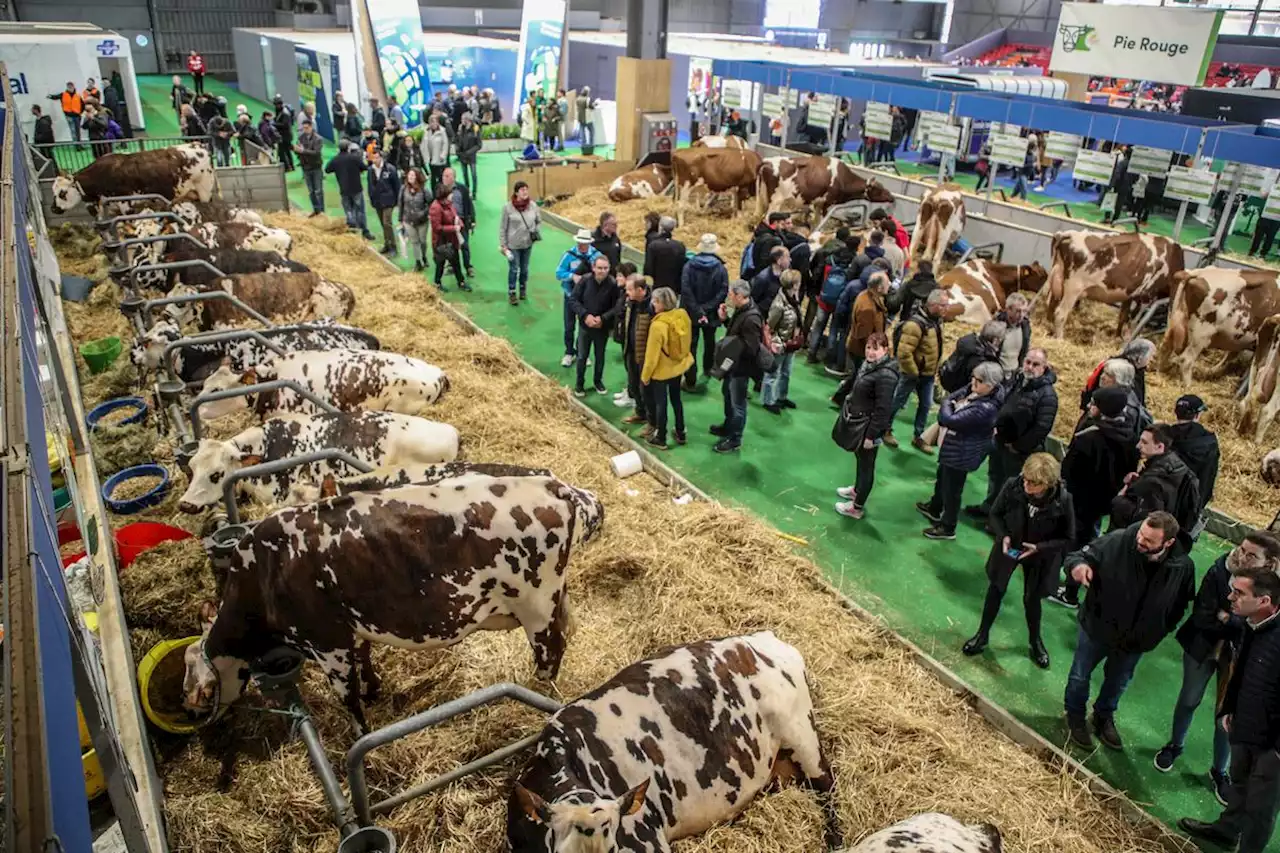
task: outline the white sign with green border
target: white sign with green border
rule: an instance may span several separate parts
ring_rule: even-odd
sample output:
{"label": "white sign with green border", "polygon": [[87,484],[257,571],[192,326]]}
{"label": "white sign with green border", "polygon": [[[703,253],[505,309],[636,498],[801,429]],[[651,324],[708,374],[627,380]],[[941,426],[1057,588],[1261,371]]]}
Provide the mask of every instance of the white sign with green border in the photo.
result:
{"label": "white sign with green border", "polygon": [[1020,166],[1024,164],[1030,140],[1024,137],[1001,133],[992,133],[989,137],[992,153],[990,159],[997,163],[1008,165]]}
{"label": "white sign with green border", "polygon": [[836,108],[834,98],[826,95],[819,95],[816,101],[808,102],[807,125],[814,127],[829,127]]}
{"label": "white sign with green border", "polygon": [[1046,153],[1049,158],[1069,162],[1074,161],[1082,142],[1082,137],[1078,135],[1056,132],[1050,132],[1046,139]]}
{"label": "white sign with green border", "polygon": [[1273,220],[1280,220],[1280,189],[1273,189],[1267,197],[1262,214],[1262,218]]}
{"label": "white sign with green border", "polygon": [[784,117],[785,113],[783,97],[781,94],[769,94],[767,93],[763,95],[762,104],[762,112],[764,116],[775,118],[780,118]]}
{"label": "white sign with green border", "polygon": [[1169,170],[1165,192],[1165,196],[1174,199],[1202,204],[1207,204],[1211,201],[1216,185],[1217,175],[1208,169],[1197,169],[1175,166]]}
{"label": "white sign with green border", "polygon": [[1079,148],[1073,170],[1073,179],[1100,185],[1106,185],[1110,183],[1115,161],[1114,154],[1101,152],[1090,149]]}
{"label": "white sign with green border", "polygon": [[865,107],[864,118],[865,134],[876,139],[889,139],[892,134],[892,117],[889,104],[874,102],[868,102]]}
{"label": "white sign with green border", "polygon": [[1049,66],[1051,71],[1157,81],[1179,85],[1202,86],[1216,44],[1224,13],[1221,9],[1177,8],[1169,6],[1080,2],[1063,2],[1054,32],[1055,42]]}
{"label": "white sign with green border", "polygon": [[954,153],[960,146],[961,128],[953,125],[940,123],[933,125],[927,138],[928,147],[933,150],[944,152]]}
{"label": "white sign with green border", "polygon": [[1164,177],[1169,171],[1172,152],[1168,150],[1141,146],[1133,146],[1129,164],[1129,171],[1135,174],[1146,175],[1153,177]]}
{"label": "white sign with green border", "polygon": [[747,88],[750,84],[746,81],[732,80],[724,80],[721,87],[722,102],[724,106],[733,109],[740,109],[743,105],[743,90]]}
{"label": "white sign with green border", "polygon": [[[1251,165],[1244,165],[1238,191],[1251,196],[1265,196],[1269,194],[1276,182],[1278,171],[1273,169]],[[1240,164],[1228,163],[1221,174],[1221,184],[1224,189],[1229,189]]]}

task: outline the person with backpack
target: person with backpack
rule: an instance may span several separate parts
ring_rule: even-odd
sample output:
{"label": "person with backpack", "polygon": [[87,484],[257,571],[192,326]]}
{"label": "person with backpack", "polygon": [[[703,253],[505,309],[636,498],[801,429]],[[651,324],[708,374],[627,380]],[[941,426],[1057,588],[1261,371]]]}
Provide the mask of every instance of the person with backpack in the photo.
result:
{"label": "person with backpack", "polygon": [[789,213],[775,212],[769,214],[765,220],[757,225],[747,251],[744,252],[744,266],[740,271],[743,279],[749,281],[769,266],[774,248],[785,245],[782,236],[779,232],[790,217]]}
{"label": "person with backpack", "polygon": [[939,383],[945,392],[952,393],[966,386],[975,367],[981,362],[993,362],[1000,363],[1000,349],[1007,328],[1003,322],[992,320],[983,325],[979,332],[967,334],[959,339],[952,353],[940,366],[938,376]]}
{"label": "person with backpack", "polygon": [[887,256],[874,259],[871,264],[865,267],[859,277],[860,289],[864,289],[868,286],[872,276],[878,273],[884,274],[892,279],[893,275],[892,263]]}
{"label": "person with backpack", "polygon": [[928,298],[929,294],[939,287],[934,275],[932,262],[923,259],[917,263],[915,275],[887,297],[886,304],[890,316],[905,319],[913,315],[916,306]]}
{"label": "person with backpack", "polygon": [[871,265],[874,260],[885,256],[884,243],[884,232],[874,228],[868,235],[867,243],[862,252],[857,256],[853,265],[852,275],[860,277],[867,267]]}
{"label": "person with backpack", "polygon": [[[923,303],[917,303],[913,314],[894,329],[895,356],[898,360],[901,376],[894,398],[893,417],[905,406],[910,396],[915,393],[918,401],[914,422],[913,447],[926,454],[932,454],[932,449],[922,439],[932,404],[935,378],[942,346],[942,315],[948,302],[948,295],[943,291],[934,289]],[[890,428],[884,435],[884,444],[896,449],[899,445]]]}
{"label": "person with backpack", "polygon": [[762,386],[762,408],[778,416],[783,408],[796,408],[796,404],[788,398],[789,383],[796,351],[802,346],[803,338],[800,326],[799,292],[802,276],[798,270],[788,269],[781,273],[781,287],[777,297],[773,300],[766,317],[766,334],[768,345],[774,356],[773,368],[764,374]]}
{"label": "person with backpack", "polygon": [[1220,450],[1217,436],[1199,422],[1202,414],[1207,410],[1207,406],[1199,396],[1189,394],[1179,397],[1174,406],[1176,422],[1166,427],[1174,443],[1174,449],[1195,475],[1199,487],[1200,499],[1199,519],[1191,532],[1192,540],[1196,539],[1203,526],[1203,514],[1212,500],[1219,468]]}
{"label": "person with backpack", "polygon": [[[728,295],[729,277],[723,261],[719,257],[720,248],[716,234],[706,233],[701,236],[696,254],[686,263],[681,273],[680,304],[690,318],[692,325],[690,351],[696,354],[699,338],[702,343],[701,373],[709,380],[714,358],[716,331],[720,324],[718,309]],[[696,358],[690,365],[684,377],[684,390],[693,391],[696,387],[698,364]]]}
{"label": "person with backpack", "polygon": [[686,311],[678,306],[675,291],[670,288],[660,287],[655,290],[652,301],[654,316],[650,323],[640,380],[649,391],[650,421],[654,429],[646,442],[657,449],[667,449],[667,416],[668,400],[674,415],[674,438],[677,444],[686,444],[687,436],[681,394],[682,376],[694,365],[691,352],[692,324]]}
{"label": "person with backpack", "polygon": [[722,389],[724,404],[724,421],[709,428],[710,433],[720,439],[712,448],[717,453],[731,453],[740,450],[747,420],[747,392],[750,381],[762,377],[765,363],[771,366],[772,354],[763,355],[763,319],[751,295],[751,287],[744,281],[736,281],[730,286],[727,300],[718,308],[720,320],[727,323],[726,336],[720,346],[735,344],[738,356],[727,372],[723,374]]}
{"label": "person with backpack", "polygon": [[850,278],[845,283],[835,304],[825,360],[824,371],[831,376],[845,377],[848,357],[846,342],[852,320],[853,307],[860,295],[865,292],[866,286],[861,278]]}
{"label": "person with backpack", "polygon": [[1140,457],[1139,470],[1127,474],[1119,494],[1112,500],[1110,518],[1112,531],[1126,527],[1154,511],[1166,511],[1178,520],[1185,549],[1191,550],[1190,529],[1198,522],[1200,509],[1199,487],[1194,475],[1174,449],[1174,441],[1165,424],[1154,424],[1142,431],[1137,446]]}
{"label": "person with backpack", "polygon": [[855,372],[847,395],[842,402],[840,415],[832,435],[842,448],[855,454],[856,466],[854,485],[837,488],[837,495],[845,500],[835,504],[835,511],[848,518],[861,519],[875,481],[875,466],[879,447],[892,422],[894,394],[899,380],[898,362],[889,354],[889,340],[883,332],[875,332],[867,338],[864,360]]}
{"label": "person with backpack", "polygon": [[562,287],[564,339],[565,352],[560,365],[567,368],[575,363],[577,352],[577,338],[575,327],[578,322],[578,316],[571,306],[571,301],[574,288],[582,277],[589,275],[596,258],[602,255],[592,244],[592,233],[585,229],[580,229],[575,236],[575,245],[563,254],[555,274]]}
{"label": "person with backpack", "polygon": [[806,335],[810,334],[817,307],[817,298],[826,280],[829,270],[838,267],[848,268],[856,258],[861,239],[853,235],[848,227],[842,226],[811,256],[809,275],[811,281],[816,283],[816,288],[807,306],[803,325]]}

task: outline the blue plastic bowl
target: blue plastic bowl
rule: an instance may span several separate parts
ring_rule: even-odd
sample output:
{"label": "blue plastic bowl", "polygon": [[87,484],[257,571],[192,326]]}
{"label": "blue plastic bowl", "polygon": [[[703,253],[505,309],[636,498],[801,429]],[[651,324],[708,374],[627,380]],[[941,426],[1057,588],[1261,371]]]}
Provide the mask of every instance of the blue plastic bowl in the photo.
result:
{"label": "blue plastic bowl", "polygon": [[112,399],[98,405],[87,414],[86,420],[90,429],[95,429],[99,421],[109,413],[128,407],[136,409],[136,413],[118,422],[118,426],[140,423],[145,417],[149,407],[143,398],[130,396]]}
{"label": "blue plastic bowl", "polygon": [[[171,485],[169,472],[164,466],[156,464],[144,464],[125,469],[113,475],[103,484],[101,492],[104,501],[110,511],[119,515],[133,514],[158,504],[163,500]],[[159,477],[161,481],[155,488],[145,494],[131,500],[113,500],[111,494],[125,481],[144,476]]]}

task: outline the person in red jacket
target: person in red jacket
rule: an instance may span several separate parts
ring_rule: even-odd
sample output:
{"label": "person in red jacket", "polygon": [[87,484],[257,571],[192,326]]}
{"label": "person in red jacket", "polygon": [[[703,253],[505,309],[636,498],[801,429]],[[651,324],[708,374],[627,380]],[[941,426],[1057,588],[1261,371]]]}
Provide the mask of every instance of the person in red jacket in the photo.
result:
{"label": "person in red jacket", "polygon": [[871,212],[869,219],[873,229],[880,229],[883,221],[890,221],[894,223],[895,229],[895,240],[897,244],[905,253],[910,248],[910,236],[902,223],[882,209],[878,208]]}
{"label": "person in red jacket", "polygon": [[194,49],[190,51],[187,61],[187,67],[193,78],[193,84],[196,95],[201,95],[204,91],[203,79],[206,72],[206,66],[202,56]]}
{"label": "person in red jacket", "polygon": [[445,263],[451,266],[460,290],[467,291],[471,290],[465,279],[460,259],[463,236],[463,223],[452,203],[452,191],[442,184],[436,188],[435,199],[429,209],[429,217],[435,266],[435,285],[444,291],[442,280]]}

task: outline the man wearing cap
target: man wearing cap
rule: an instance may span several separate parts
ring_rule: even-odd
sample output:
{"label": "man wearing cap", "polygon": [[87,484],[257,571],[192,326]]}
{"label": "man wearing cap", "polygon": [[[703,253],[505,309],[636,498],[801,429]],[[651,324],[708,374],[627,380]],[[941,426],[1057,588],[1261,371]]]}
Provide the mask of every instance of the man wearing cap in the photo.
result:
{"label": "man wearing cap", "polygon": [[304,113],[301,124],[301,132],[298,137],[296,144],[292,145],[292,151],[297,153],[312,207],[312,217],[322,215],[325,207],[323,183],[322,158],[323,140],[315,131],[312,120]]}
{"label": "man wearing cap", "polygon": [[689,314],[692,324],[690,351],[695,360],[684,376],[684,389],[695,390],[698,368],[697,354],[699,338],[702,340],[702,358],[701,363],[703,376],[709,380],[714,357],[716,330],[721,324],[718,309],[728,294],[729,276],[723,260],[719,256],[720,248],[716,234],[706,233],[701,236],[696,253],[685,265],[681,273],[679,293],[681,306]]}
{"label": "man wearing cap", "polygon": [[1220,462],[1220,450],[1217,436],[1198,422],[1208,407],[1199,396],[1189,394],[1181,397],[1176,401],[1174,409],[1176,422],[1166,428],[1174,443],[1174,449],[1195,475],[1198,483],[1200,496],[1200,520],[1190,533],[1192,540],[1196,539],[1203,528],[1203,514],[1212,499]]}
{"label": "man wearing cap", "polygon": [[569,367],[573,365],[577,356],[576,335],[577,314],[571,308],[571,298],[575,287],[581,278],[591,274],[591,268],[595,258],[601,256],[600,252],[592,246],[592,232],[586,229],[580,229],[575,236],[575,246],[566,251],[562,257],[556,272],[556,277],[562,287],[564,336],[565,354],[561,361],[561,367]]}

